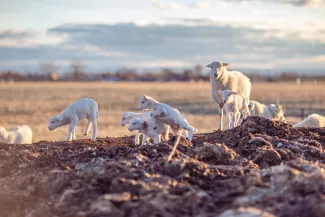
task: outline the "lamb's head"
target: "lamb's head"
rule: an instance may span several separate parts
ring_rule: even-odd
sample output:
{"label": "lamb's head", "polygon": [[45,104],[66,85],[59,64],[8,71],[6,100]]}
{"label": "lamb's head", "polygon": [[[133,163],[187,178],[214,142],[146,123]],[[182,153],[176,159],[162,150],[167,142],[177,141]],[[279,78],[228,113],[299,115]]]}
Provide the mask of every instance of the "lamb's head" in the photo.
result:
{"label": "lamb's head", "polygon": [[151,104],[151,99],[153,99],[149,96],[148,96],[145,95],[141,97],[139,101],[139,110],[142,111],[143,111],[150,108],[152,103]]}
{"label": "lamb's head", "polygon": [[249,102],[248,107],[249,110],[252,111],[255,109],[255,104],[253,102]]}
{"label": "lamb's head", "polygon": [[215,79],[219,79],[222,74],[224,70],[226,70],[225,66],[229,66],[229,64],[228,63],[224,63],[217,61],[215,61],[205,66],[211,69],[210,74],[210,79],[214,78]]}
{"label": "lamb's head", "polygon": [[227,90],[221,91],[223,90],[218,90],[217,93],[221,95],[222,95],[223,103],[225,104],[230,103],[234,100],[233,97],[233,96],[238,94],[237,92],[229,91],[231,90]]}
{"label": "lamb's head", "polygon": [[273,117],[274,120],[276,120],[286,123],[286,119],[285,119],[282,105],[272,104],[269,107],[271,110]]}
{"label": "lamb's head", "polygon": [[130,121],[130,123],[128,129],[130,131],[139,130],[145,128],[147,126],[147,122],[142,120],[138,118],[132,118]]}
{"label": "lamb's head", "polygon": [[49,119],[48,124],[48,128],[51,132],[52,131],[57,128],[62,126],[65,125],[63,118],[59,116],[53,116],[53,117]]}
{"label": "lamb's head", "polygon": [[132,119],[131,114],[128,112],[126,112],[122,115],[121,126],[125,127],[123,126],[125,126],[129,124],[130,124],[130,120]]}
{"label": "lamb's head", "polygon": [[2,141],[6,140],[8,136],[8,132],[7,131],[4,127],[0,126],[0,141]]}
{"label": "lamb's head", "polygon": [[154,118],[160,118],[164,117],[168,115],[167,109],[162,106],[164,105],[158,104],[157,104],[153,106],[152,109],[150,116]]}

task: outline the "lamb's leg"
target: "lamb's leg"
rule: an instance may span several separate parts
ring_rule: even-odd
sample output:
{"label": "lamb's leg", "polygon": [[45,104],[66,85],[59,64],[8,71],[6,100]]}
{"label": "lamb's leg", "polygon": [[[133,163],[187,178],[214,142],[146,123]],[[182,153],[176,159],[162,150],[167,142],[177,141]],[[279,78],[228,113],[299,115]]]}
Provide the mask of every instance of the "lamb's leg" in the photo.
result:
{"label": "lamb's leg", "polygon": [[72,140],[75,140],[76,138],[75,132],[76,130],[75,128],[72,133]]}
{"label": "lamb's leg", "polygon": [[235,127],[238,126],[239,126],[241,118],[241,114],[239,111],[234,114],[236,114],[235,119]]}
{"label": "lamb's leg", "polygon": [[93,129],[92,136],[92,140],[95,141],[97,136],[97,121],[96,116],[93,116],[91,120]]}
{"label": "lamb's leg", "polygon": [[146,145],[147,139],[147,138],[143,133],[142,135],[142,141],[141,146],[144,145]]}
{"label": "lamb's leg", "polygon": [[73,137],[73,133],[76,127],[77,121],[76,120],[72,120],[69,126],[69,130],[67,138],[67,141],[71,141]]}
{"label": "lamb's leg", "polygon": [[92,124],[91,120],[86,119],[88,120],[86,120],[87,122],[86,126],[84,130],[84,134],[85,136],[89,134],[89,131]]}
{"label": "lamb's leg", "polygon": [[234,128],[235,126],[236,120],[236,116],[237,116],[236,112],[234,113],[233,114],[231,118],[231,128],[230,129]]}
{"label": "lamb's leg", "polygon": [[219,104],[220,113],[219,128],[221,131],[223,128],[223,114],[224,116],[223,111],[223,104]]}
{"label": "lamb's leg", "polygon": [[231,113],[228,113],[226,116],[226,121],[228,125],[228,128],[231,129]]}
{"label": "lamb's leg", "polygon": [[160,135],[161,134],[159,134],[155,136],[154,139],[154,144],[156,145],[160,143],[161,142]]}
{"label": "lamb's leg", "polygon": [[164,141],[168,141],[169,139],[169,128],[171,127],[167,126],[164,130],[162,134],[163,139]]}
{"label": "lamb's leg", "polygon": [[137,129],[136,133],[134,143],[135,141],[135,145],[139,145],[140,143],[140,133]]}

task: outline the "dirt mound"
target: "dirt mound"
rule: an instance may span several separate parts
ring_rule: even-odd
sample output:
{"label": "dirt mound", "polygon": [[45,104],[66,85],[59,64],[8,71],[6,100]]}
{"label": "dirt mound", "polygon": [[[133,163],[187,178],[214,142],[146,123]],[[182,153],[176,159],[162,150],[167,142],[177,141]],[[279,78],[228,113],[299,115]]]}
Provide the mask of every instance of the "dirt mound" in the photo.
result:
{"label": "dirt mound", "polygon": [[88,140],[81,140],[70,142],[51,142],[43,141],[30,145],[12,145],[0,144],[0,216],[115,216],[129,216],[133,217],[152,216],[200,216],[204,217],[221,216],[266,216],[325,216],[325,183],[324,162],[325,129],[295,129],[291,126],[257,117],[248,117],[241,126],[231,130],[195,135],[192,145],[182,138],[176,151],[169,162],[168,158],[172,150],[173,143],[139,147],[133,145],[133,137],[109,138],[100,138],[95,142]]}

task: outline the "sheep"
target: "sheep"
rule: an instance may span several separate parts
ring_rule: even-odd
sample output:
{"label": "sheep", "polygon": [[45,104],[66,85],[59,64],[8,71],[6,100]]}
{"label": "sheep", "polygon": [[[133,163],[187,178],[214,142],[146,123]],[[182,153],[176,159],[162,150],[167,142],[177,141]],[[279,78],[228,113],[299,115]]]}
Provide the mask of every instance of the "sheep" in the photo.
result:
{"label": "sheep", "polygon": [[[211,69],[210,72],[211,94],[213,100],[218,104],[219,108],[220,117],[219,128],[221,131],[223,128],[223,110],[224,104],[221,95],[216,92],[219,90],[229,90],[235,92],[241,93],[244,98],[246,104],[248,105],[251,91],[251,83],[248,77],[240,72],[236,71],[228,71],[225,67],[230,65],[228,63],[224,63],[217,61],[215,61],[205,66]],[[249,111],[242,117],[245,118],[250,115]]]}
{"label": "sheep", "polygon": [[11,144],[31,144],[32,142],[32,132],[31,128],[27,125],[18,125],[13,127],[8,132],[4,127],[0,126],[0,141],[4,143]]}
{"label": "sheep", "polygon": [[[145,111],[147,112],[142,113],[126,112],[122,115],[121,126],[123,126],[123,127],[130,124],[131,119],[136,118],[138,118],[142,120],[147,121],[150,117],[150,111]],[[163,138],[165,141],[169,140],[169,128],[168,125],[166,129],[162,134]],[[139,145],[140,143],[140,134],[142,134],[138,131],[136,131],[135,141],[135,145]],[[143,140],[145,140],[145,135],[143,135]]]}
{"label": "sheep", "polygon": [[301,128],[303,127],[308,128],[306,127],[312,128],[316,128],[325,127],[325,117],[317,114],[312,114],[307,117],[307,118],[293,126],[296,128]]}
{"label": "sheep", "polygon": [[192,141],[194,132],[198,130],[194,129],[187,121],[179,112],[168,105],[163,103],[158,103],[153,105],[152,109],[151,116],[152,117],[161,122],[167,125],[169,125],[171,130],[174,135],[180,135],[182,128],[187,135],[187,131],[190,133],[186,136],[190,142]]}
{"label": "sheep", "polygon": [[91,126],[92,124],[93,131],[92,136],[92,140],[96,140],[97,130],[97,120],[99,117],[98,105],[93,99],[87,98],[83,98],[68,106],[60,115],[50,118],[48,124],[48,130],[52,131],[57,128],[69,124],[69,128],[68,135],[66,141],[70,141],[75,138],[75,129],[78,122],[83,119],[87,120],[86,126],[84,130],[84,136],[88,135]]}
{"label": "sheep", "polygon": [[286,119],[285,119],[283,110],[282,105],[278,105],[274,104],[266,105],[253,100],[251,100],[248,105],[251,115],[258,116],[266,118],[270,120],[279,121],[286,123]]}
{"label": "sheep", "polygon": [[[152,109],[153,105],[157,104],[161,103],[160,102],[149,96],[145,95],[141,97],[139,101],[139,110],[142,111],[150,111]],[[188,133],[187,135],[187,133],[185,129],[182,133],[185,138],[187,138]],[[173,109],[177,112],[180,116],[180,114],[179,110],[178,110],[174,108]],[[173,133],[175,132],[171,132],[175,135],[177,135]]]}
{"label": "sheep", "polygon": [[246,114],[248,111],[248,106],[245,101],[243,96],[235,92],[228,90],[218,90],[217,93],[221,95],[226,113],[227,121],[229,128],[230,129],[235,127],[238,126],[240,120],[241,114]]}
{"label": "sheep", "polygon": [[160,135],[166,132],[168,126],[152,118],[150,118],[147,120],[142,120],[139,118],[132,118],[129,125],[128,130],[131,131],[137,130],[144,135],[143,140],[141,145],[145,145],[147,144],[152,145],[152,143],[150,143],[149,139],[152,138],[154,139],[154,144],[159,144],[161,141]]}

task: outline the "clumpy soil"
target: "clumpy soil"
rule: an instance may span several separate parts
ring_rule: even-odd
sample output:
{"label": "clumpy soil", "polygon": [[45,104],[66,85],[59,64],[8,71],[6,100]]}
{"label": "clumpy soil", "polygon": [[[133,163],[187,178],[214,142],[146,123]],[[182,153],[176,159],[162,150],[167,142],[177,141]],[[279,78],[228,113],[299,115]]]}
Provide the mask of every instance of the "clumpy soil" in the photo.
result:
{"label": "clumpy soil", "polygon": [[106,216],[119,217],[175,217],[191,216],[210,217],[272,217],[276,216],[281,217],[325,217],[325,152],[325,129],[296,129],[289,125],[256,117],[249,117],[236,129],[195,135],[192,144],[181,138],[176,151],[169,162],[168,158],[173,148],[175,137],[168,142],[153,146],[138,147],[133,144],[134,137],[100,138],[96,141],[80,140],[69,142],[55,142],[43,141],[29,145],[14,145],[0,144],[0,217],[43,217],[47,216],[68,217],[102,217]]}

